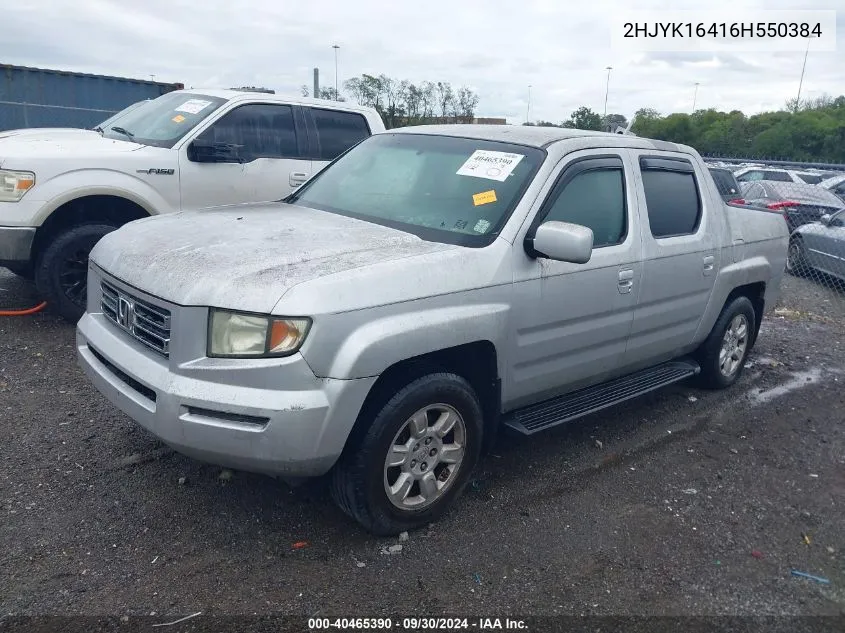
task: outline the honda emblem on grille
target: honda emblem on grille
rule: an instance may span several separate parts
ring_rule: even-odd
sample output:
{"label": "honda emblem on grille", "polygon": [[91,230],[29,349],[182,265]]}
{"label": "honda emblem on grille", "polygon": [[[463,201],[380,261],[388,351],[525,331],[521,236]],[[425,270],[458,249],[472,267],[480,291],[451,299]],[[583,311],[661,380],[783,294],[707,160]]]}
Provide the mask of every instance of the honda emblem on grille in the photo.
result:
{"label": "honda emblem on grille", "polygon": [[120,326],[130,332],[133,332],[134,320],[134,302],[130,299],[122,295],[118,297],[117,321]]}

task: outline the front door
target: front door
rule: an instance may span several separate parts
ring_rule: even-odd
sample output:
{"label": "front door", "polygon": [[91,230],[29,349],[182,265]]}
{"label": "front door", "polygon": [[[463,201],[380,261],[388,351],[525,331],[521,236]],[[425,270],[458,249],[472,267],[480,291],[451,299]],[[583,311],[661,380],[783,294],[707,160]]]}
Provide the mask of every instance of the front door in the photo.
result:
{"label": "front door", "polygon": [[705,175],[683,154],[654,157],[643,151],[632,152],[633,168],[639,170],[642,186],[638,191],[644,264],[641,288],[625,359],[625,366],[653,364],[676,356],[680,350],[687,351],[692,343],[710,298],[721,263],[718,239],[722,231],[720,208],[715,208],[718,199],[711,200],[707,194]]}
{"label": "front door", "polygon": [[509,408],[529,404],[587,384],[599,382],[617,367],[625,351],[642,274],[641,241],[631,175],[624,165],[621,155],[607,150],[588,150],[569,156],[553,176],[556,180],[527,231],[529,235],[543,221],[558,220],[587,226],[593,230],[593,251],[589,263],[576,264],[529,257],[519,243],[514,245],[514,329],[512,333],[505,397]]}
{"label": "front door", "polygon": [[238,106],[221,117],[197,137],[200,141],[225,144],[232,148],[232,162],[195,162],[190,160],[187,146],[182,148],[180,155],[181,200],[183,210],[199,209],[219,205],[279,200],[308,179],[311,173],[311,160],[299,157],[307,155],[304,129],[295,124],[294,107],[290,105],[264,103]]}

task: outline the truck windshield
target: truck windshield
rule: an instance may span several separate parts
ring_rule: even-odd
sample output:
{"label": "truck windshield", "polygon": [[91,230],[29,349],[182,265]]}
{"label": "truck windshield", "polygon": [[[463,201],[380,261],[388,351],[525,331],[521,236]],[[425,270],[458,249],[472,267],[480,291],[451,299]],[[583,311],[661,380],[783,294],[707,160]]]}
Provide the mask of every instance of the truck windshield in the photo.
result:
{"label": "truck windshield", "polygon": [[103,125],[103,135],[108,138],[123,140],[130,139],[137,143],[159,147],[170,148],[193,128],[227,101],[220,98],[202,94],[179,92],[173,92],[161,96],[153,100],[144,102],[112,119],[107,126]]}
{"label": "truck windshield", "polygon": [[544,151],[533,147],[476,139],[409,133],[375,135],[357,145],[288,197],[285,201],[378,223],[416,234],[424,239],[469,246],[483,246],[492,242],[509,217],[546,155]]}

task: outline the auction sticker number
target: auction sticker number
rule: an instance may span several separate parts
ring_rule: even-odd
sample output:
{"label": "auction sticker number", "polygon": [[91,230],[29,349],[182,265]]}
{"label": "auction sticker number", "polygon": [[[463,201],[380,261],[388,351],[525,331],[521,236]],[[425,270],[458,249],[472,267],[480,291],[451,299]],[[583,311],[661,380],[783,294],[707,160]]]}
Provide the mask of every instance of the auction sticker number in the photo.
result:
{"label": "auction sticker number", "polygon": [[476,150],[457,171],[455,175],[478,177],[504,182],[524,157],[524,155],[512,153],[484,150]]}

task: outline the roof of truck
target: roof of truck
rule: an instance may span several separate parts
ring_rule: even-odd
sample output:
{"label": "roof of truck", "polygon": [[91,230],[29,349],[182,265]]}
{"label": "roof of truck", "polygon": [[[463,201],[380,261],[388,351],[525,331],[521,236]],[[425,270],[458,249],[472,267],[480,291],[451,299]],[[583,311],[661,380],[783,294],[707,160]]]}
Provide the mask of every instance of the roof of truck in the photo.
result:
{"label": "roof of truck", "polygon": [[353,102],[311,98],[297,95],[269,93],[253,90],[198,88],[186,88],[178,92],[204,95],[229,100],[246,100],[277,101],[290,104],[307,105],[337,108],[345,110],[361,112],[376,112],[373,108],[359,105]]}
{"label": "roof of truck", "polygon": [[387,133],[404,133],[449,136],[469,138],[513,143],[540,148],[544,148],[556,142],[572,139],[594,138],[606,140],[608,146],[623,147],[636,147],[672,151],[687,151],[691,148],[673,143],[634,136],[569,128],[509,125],[459,124],[442,124],[440,125],[423,125],[392,129]]}

